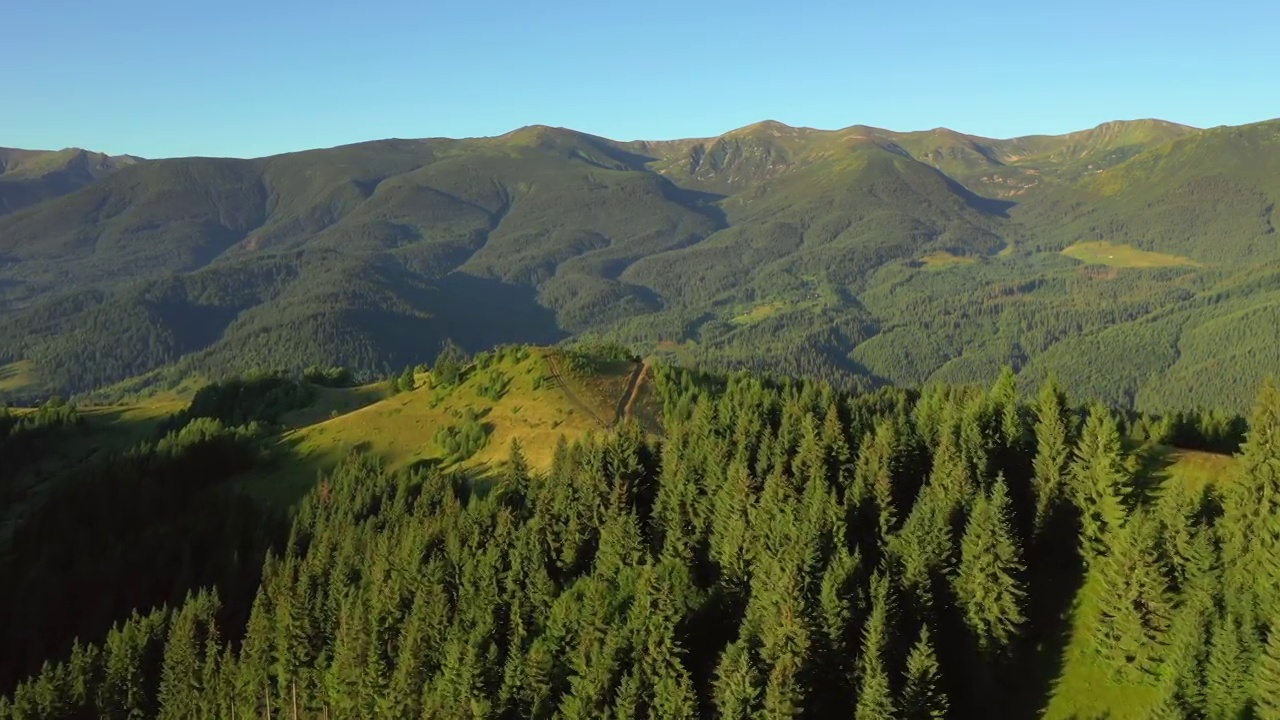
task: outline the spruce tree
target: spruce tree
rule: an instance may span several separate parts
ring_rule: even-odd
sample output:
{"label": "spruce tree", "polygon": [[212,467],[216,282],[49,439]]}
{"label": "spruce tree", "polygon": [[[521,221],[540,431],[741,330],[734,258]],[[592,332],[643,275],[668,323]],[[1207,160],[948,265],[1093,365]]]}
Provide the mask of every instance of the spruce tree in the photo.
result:
{"label": "spruce tree", "polygon": [[1224,515],[1219,525],[1222,529],[1222,549],[1226,598],[1235,613],[1249,624],[1254,631],[1261,632],[1271,617],[1280,614],[1280,387],[1268,380],[1259,396],[1249,422],[1249,431],[1239,457],[1236,472],[1224,491]]}
{"label": "spruce tree", "polygon": [[919,637],[909,653],[907,660],[905,685],[900,704],[904,720],[944,720],[948,715],[949,702],[941,685],[940,670],[927,625],[922,627]]}
{"label": "spruce tree", "polygon": [[872,578],[872,598],[871,611],[863,630],[862,649],[858,671],[858,695],[855,713],[855,720],[890,720],[896,716],[896,704],[893,697],[886,660],[888,643],[891,636],[889,580],[880,572]]}
{"label": "spruce tree", "polygon": [[1042,530],[1058,503],[1064,498],[1066,477],[1071,454],[1066,399],[1055,380],[1051,378],[1041,389],[1035,407],[1036,421],[1034,431],[1036,442],[1036,453],[1033,462],[1033,486],[1035,494],[1035,509],[1034,526],[1037,532]]}
{"label": "spruce tree", "polygon": [[199,640],[197,636],[197,621],[193,601],[189,598],[184,607],[175,614],[170,626],[168,640],[165,647],[159,687],[160,720],[193,720],[201,715],[199,704],[203,678],[199,654]]}
{"label": "spruce tree", "polygon": [[1213,627],[1204,674],[1204,691],[1205,713],[1208,720],[1237,720],[1242,717],[1249,702],[1249,685],[1251,681],[1248,657],[1241,638],[1237,620],[1230,616],[1223,616]]}
{"label": "spruce tree", "polygon": [[1026,619],[1022,607],[1026,593],[1022,577],[1023,568],[1020,549],[1010,521],[1010,504],[1004,480],[997,477],[990,494],[979,499],[969,519],[961,544],[961,559],[955,583],[956,593],[963,608],[966,620],[983,650],[996,651],[1007,648]]}
{"label": "spruce tree", "polygon": [[1113,532],[1122,526],[1127,516],[1132,480],[1123,463],[1121,440],[1118,425],[1109,410],[1096,404],[1091,410],[1083,430],[1072,467],[1072,495],[1080,511],[1082,555],[1088,563],[1108,553],[1108,543]]}
{"label": "spruce tree", "polygon": [[1095,568],[1099,576],[1097,597],[1099,610],[1095,642],[1101,653],[1116,669],[1133,680],[1144,680],[1152,676],[1162,665],[1173,616],[1172,601],[1163,563],[1158,553],[1156,524],[1145,512],[1134,515],[1129,524],[1114,531],[1109,544],[1109,553],[1101,558]]}
{"label": "spruce tree", "polygon": [[753,656],[751,638],[740,638],[729,644],[721,655],[716,671],[713,700],[721,718],[749,718],[755,715],[763,695],[762,681],[759,675],[757,660]]}
{"label": "spruce tree", "polygon": [[880,538],[887,538],[897,526],[899,517],[894,483],[897,461],[898,432],[892,421],[884,420],[878,423],[874,433],[868,436],[858,454],[855,471],[855,484],[866,489],[873,507]]}
{"label": "spruce tree", "polygon": [[1259,720],[1280,720],[1280,621],[1273,621],[1271,628],[1267,634],[1267,641],[1254,663],[1253,681],[1254,716]]}

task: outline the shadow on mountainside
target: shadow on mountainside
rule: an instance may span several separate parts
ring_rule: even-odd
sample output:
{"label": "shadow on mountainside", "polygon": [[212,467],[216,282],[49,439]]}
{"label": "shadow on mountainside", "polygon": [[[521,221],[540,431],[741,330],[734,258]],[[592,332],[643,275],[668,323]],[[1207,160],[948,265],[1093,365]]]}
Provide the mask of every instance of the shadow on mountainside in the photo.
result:
{"label": "shadow on mountainside", "polygon": [[552,345],[570,335],[558,326],[554,311],[538,304],[534,288],[454,271],[440,280],[435,285],[444,295],[445,303],[436,310],[447,335],[469,352],[475,352],[502,344]]}

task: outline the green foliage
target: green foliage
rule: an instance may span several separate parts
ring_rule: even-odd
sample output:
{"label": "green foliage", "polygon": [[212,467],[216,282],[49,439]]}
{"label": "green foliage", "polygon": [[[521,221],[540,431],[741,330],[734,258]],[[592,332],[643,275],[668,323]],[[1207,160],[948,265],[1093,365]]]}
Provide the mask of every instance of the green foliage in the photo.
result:
{"label": "green foliage", "polygon": [[277,422],[284,413],[309,406],[314,401],[316,393],[313,387],[295,380],[282,373],[262,373],[227,379],[207,385],[197,391],[181,417],[175,420],[175,424],[180,425],[197,418],[212,418],[230,426],[259,422],[269,424]]}
{"label": "green foliage", "polygon": [[466,356],[454,343],[446,343],[445,347],[438,356],[432,372],[432,381],[434,386],[441,388],[450,388],[462,381],[466,366]]}
{"label": "green foliage", "polygon": [[1098,404],[1091,408],[1076,449],[1072,470],[1072,495],[1081,515],[1081,537],[1085,559],[1091,562],[1107,554],[1110,541],[1118,529],[1123,525],[1133,498],[1132,479],[1123,463],[1121,441],[1118,427],[1110,411]]}
{"label": "green foliage", "polygon": [[339,388],[351,387],[356,384],[354,375],[350,369],[343,367],[323,367],[314,364],[303,371],[303,379],[312,384],[326,387]]}
{"label": "green foliage", "polygon": [[489,368],[479,375],[476,381],[476,391],[481,397],[495,402],[501,399],[506,393],[511,383],[512,379],[510,375],[497,368]]}
{"label": "green foliage", "polygon": [[1230,604],[1240,618],[1247,619],[1252,629],[1260,632],[1273,615],[1280,611],[1280,387],[1270,380],[1260,393],[1250,420],[1250,428],[1240,456],[1238,472],[1223,494],[1224,516],[1222,524],[1222,551],[1225,587]]}
{"label": "green foliage", "polygon": [[415,389],[416,383],[413,366],[406,366],[401,372],[392,374],[383,381],[386,389],[386,393],[390,396],[394,396],[404,392],[409,392]]}
{"label": "green foliage", "polygon": [[1254,698],[1254,715],[1260,720],[1277,720],[1280,716],[1280,633],[1276,632],[1277,625],[1273,622],[1262,651],[1255,662],[1252,683]]}
{"label": "green foliage", "polygon": [[904,717],[913,720],[943,720],[948,717],[949,703],[943,687],[938,663],[927,626],[921,628],[920,636],[908,655],[906,669],[906,678],[900,705],[904,710]]}
{"label": "green foliage", "polygon": [[439,428],[434,437],[435,442],[444,454],[446,462],[461,462],[473,456],[487,445],[489,437],[489,428],[475,411],[467,409],[455,424]]}
{"label": "green foliage", "polygon": [[855,720],[880,720],[897,716],[897,706],[892,695],[885,655],[892,631],[890,627],[891,600],[889,594],[889,580],[881,574],[872,579],[871,612],[863,631],[861,654],[858,675],[858,699],[854,714]]}
{"label": "green foliage", "polygon": [[[631,425],[558,443],[549,469],[533,469],[516,442],[509,462],[474,468],[458,463],[488,440],[486,419],[471,409],[435,434],[445,460],[387,470],[371,453],[350,453],[291,511],[289,534],[227,482],[252,468],[257,482],[273,481],[260,444],[266,429],[199,416],[130,452],[109,454],[83,476],[54,487],[17,522],[0,558],[1,718],[108,717],[846,717],[1183,717],[1234,718],[1270,711],[1276,649],[1264,590],[1225,561],[1267,532],[1271,516],[1256,511],[1268,491],[1275,389],[1263,391],[1233,482],[1192,487],[1123,459],[1120,426],[1112,412],[1096,406],[1078,435],[1074,409],[1053,389],[1025,407],[1006,376],[990,390],[935,386],[922,395],[898,389],[848,395],[820,382],[708,373],[657,364],[650,387],[663,412],[661,436]],[[1122,495],[1114,521],[1090,523],[1058,505],[1032,540],[1032,517],[1048,492],[1070,495],[1083,512],[1087,498]],[[457,392],[466,397],[513,361],[515,349],[477,355]],[[19,412],[4,419],[11,429],[36,413]]]}
{"label": "green foliage", "polygon": [[582,342],[565,349],[562,354],[565,367],[570,374],[577,376],[588,376],[599,372],[611,364],[637,360],[635,353],[623,345],[607,342]]}
{"label": "green foliage", "polygon": [[[276,521],[244,496],[223,486],[227,480],[248,470],[261,460],[251,428],[227,428],[213,418],[197,418],[181,428],[121,455],[107,457],[82,469],[74,482],[59,484],[27,515],[4,543],[8,552],[0,555],[0,572],[7,580],[0,594],[0,644],[6,648],[0,667],[0,686],[9,687],[18,678],[37,671],[46,660],[64,657],[74,638],[97,639],[128,612],[181,603],[190,590],[217,586],[226,603],[227,631],[232,632],[252,595],[263,556],[278,534]],[[138,666],[135,660],[123,660],[122,671],[149,674],[148,666]]]}
{"label": "green foliage", "polygon": [[[1241,412],[1261,377],[1280,362],[1280,344],[1268,329],[1277,300],[1272,210],[1279,194],[1275,122],[1198,131],[1166,122],[1112,123],[1069,135],[992,140],[942,130],[902,133],[860,127],[828,132],[763,123],[707,140],[625,144],[564,129],[527,128],[495,139],[380,141],[254,160],[192,158],[147,162],[75,152],[0,151],[0,367],[23,360],[36,382],[9,395],[26,403],[51,393],[120,392],[119,381],[161,386],[195,373],[219,378],[256,368],[350,368],[354,379],[367,382],[452,345],[471,352],[509,342],[619,344],[641,352],[667,347],[707,366],[804,375],[848,389],[936,381],[987,384],[1010,365],[1025,388],[1054,373],[1077,395],[1127,409]],[[1176,267],[1134,267],[1175,256],[1189,259]]]}
{"label": "green foliage", "polygon": [[1010,500],[1003,478],[996,480],[989,495],[979,497],[968,520],[961,543],[961,559],[955,582],[956,592],[969,626],[983,650],[1000,651],[1007,649],[1027,619],[1023,609],[1026,595],[1021,548],[1011,525]]}
{"label": "green foliage", "polygon": [[1071,428],[1066,399],[1060,388],[1051,379],[1041,390],[1035,407],[1036,421],[1034,432],[1036,440],[1036,449],[1033,464],[1033,486],[1036,500],[1034,522],[1037,532],[1045,526],[1053,512],[1066,497],[1070,452]]}
{"label": "green foliage", "polygon": [[1134,516],[1125,526],[1110,529],[1109,551],[1099,562],[1098,604],[1100,612],[1094,632],[1096,646],[1112,666],[1136,681],[1142,681],[1157,674],[1165,661],[1164,655],[1173,615],[1173,604],[1165,569],[1158,554],[1155,523],[1143,513]]}

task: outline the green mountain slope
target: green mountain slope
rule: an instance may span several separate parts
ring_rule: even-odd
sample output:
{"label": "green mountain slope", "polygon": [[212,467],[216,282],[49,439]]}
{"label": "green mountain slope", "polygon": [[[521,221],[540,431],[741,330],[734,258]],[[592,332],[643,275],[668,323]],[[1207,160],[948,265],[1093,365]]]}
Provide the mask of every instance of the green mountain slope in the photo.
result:
{"label": "green mountain slope", "polygon": [[1051,373],[1077,378],[1072,389],[1122,405],[1151,408],[1191,404],[1241,406],[1272,362],[1265,315],[1272,311],[1268,267],[1277,257],[1273,214],[1280,187],[1280,121],[1201,131],[1162,121],[1117,122],[1066,135],[993,140],[942,129],[904,133],[863,126],[827,131],[763,122],[708,139],[622,143],[565,129],[533,126],[493,138],[378,141],[251,160],[192,158],[132,164],[74,191],[0,217],[0,365],[24,381],[5,384],[9,398],[87,391],[147,373],[216,375],[250,368],[342,363],[368,377],[432,358],[446,340],[473,350],[503,342],[552,342],[574,336],[610,338],[648,350],[677,347],[688,358],[713,364],[817,375],[847,387],[989,379],[1003,363],[1025,372],[1027,383]]}
{"label": "green mountain slope", "polygon": [[137,163],[140,159],[130,156],[111,156],[74,148],[57,151],[40,151],[0,148],[0,216],[77,190],[124,167]]}

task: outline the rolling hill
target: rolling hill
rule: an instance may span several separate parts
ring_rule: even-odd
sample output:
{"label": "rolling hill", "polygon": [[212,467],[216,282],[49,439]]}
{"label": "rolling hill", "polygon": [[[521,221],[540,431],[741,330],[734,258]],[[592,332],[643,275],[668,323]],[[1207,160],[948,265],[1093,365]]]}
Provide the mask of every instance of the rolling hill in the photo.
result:
{"label": "rolling hill", "polygon": [[[1262,376],[1280,363],[1274,332],[1275,199],[1280,193],[1280,121],[1202,130],[1155,120],[1110,123],[1067,135],[994,140],[941,129],[903,133],[858,125],[830,132],[766,121],[709,139],[619,142],[561,128],[533,126],[493,138],[385,140],[257,159],[83,160],[102,171],[71,191],[51,193],[0,217],[0,368],[5,398],[34,400],[51,392],[86,393],[140,376],[159,384],[256,368],[343,363],[369,378],[432,359],[447,340],[472,351],[507,342],[551,343],[574,337],[616,339],[643,351],[678,346],[690,361],[822,377],[845,387],[989,380],[1002,365],[1012,365],[1029,385],[1050,374],[1072,378],[1071,390],[1121,406],[1155,409],[1193,404],[1243,410]],[[0,187],[63,161],[7,151]]]}

